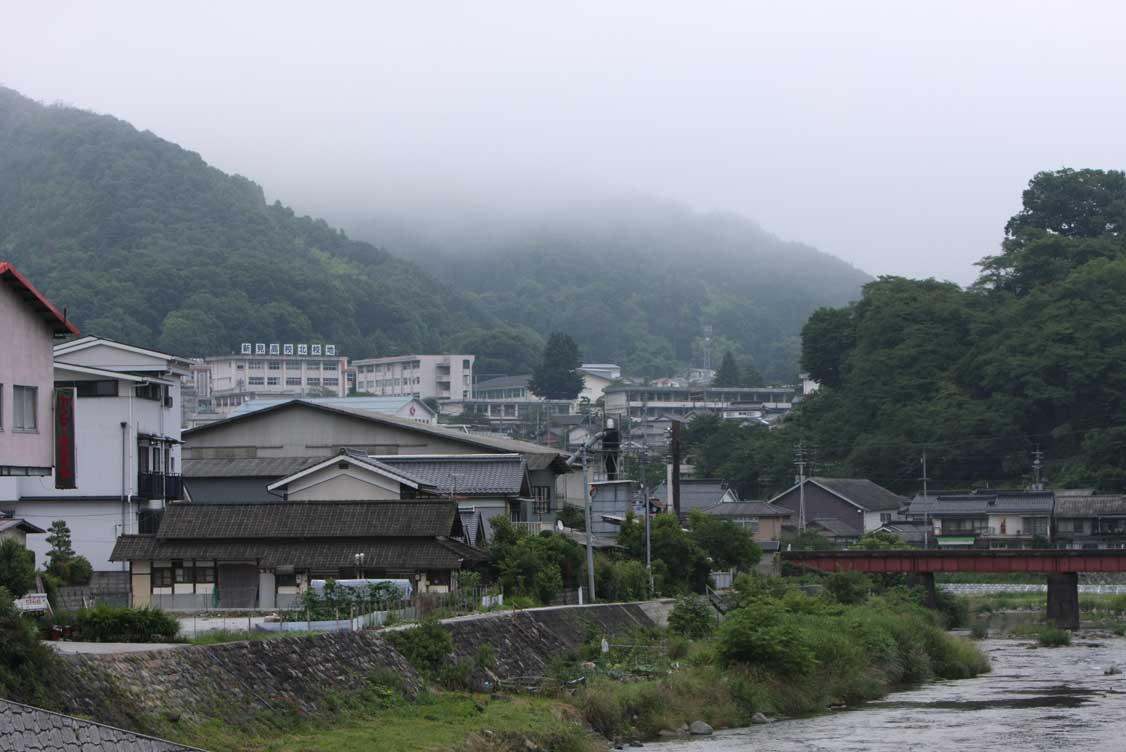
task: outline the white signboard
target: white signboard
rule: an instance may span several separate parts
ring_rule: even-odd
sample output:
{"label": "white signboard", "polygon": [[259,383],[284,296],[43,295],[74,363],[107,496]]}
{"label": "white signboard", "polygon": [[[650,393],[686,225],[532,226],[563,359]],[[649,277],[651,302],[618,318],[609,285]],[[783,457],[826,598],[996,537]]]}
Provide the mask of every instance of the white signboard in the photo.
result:
{"label": "white signboard", "polygon": [[311,354],[314,356],[318,356],[322,354],[322,346],[319,344],[313,344],[311,347]]}
{"label": "white signboard", "polygon": [[14,604],[19,611],[24,612],[35,612],[50,611],[51,609],[48,597],[45,593],[29,593],[21,598],[15,600]]}
{"label": "white signboard", "polygon": [[291,356],[294,354],[294,344],[285,344],[283,347],[283,351],[284,355]]}
{"label": "white signboard", "polygon": [[248,342],[244,343],[241,343],[241,354],[248,355],[252,354],[252,344]]}
{"label": "white signboard", "polygon": [[297,344],[297,351],[298,355],[303,356],[308,355],[308,344]]}
{"label": "white signboard", "polygon": [[280,344],[274,343],[269,344],[269,355],[280,355]]}
{"label": "white signboard", "polygon": [[324,352],[326,356],[336,356],[336,346],[331,344],[326,344],[324,347]]}
{"label": "white signboard", "polygon": [[266,345],[263,343],[255,343],[255,355],[262,355],[266,354]]}

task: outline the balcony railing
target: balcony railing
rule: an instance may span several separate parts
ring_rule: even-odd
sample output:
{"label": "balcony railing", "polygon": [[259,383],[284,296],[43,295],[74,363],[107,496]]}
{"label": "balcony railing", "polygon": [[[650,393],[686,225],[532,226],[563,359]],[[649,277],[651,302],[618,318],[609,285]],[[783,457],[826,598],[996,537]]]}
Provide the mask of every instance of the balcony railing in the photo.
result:
{"label": "balcony railing", "polygon": [[541,532],[554,530],[554,524],[550,522],[534,521],[511,521],[513,527],[530,535],[537,535]]}
{"label": "balcony railing", "polygon": [[143,499],[160,499],[175,500],[182,498],[182,478],[180,474],[168,474],[142,471],[138,473],[138,496]]}

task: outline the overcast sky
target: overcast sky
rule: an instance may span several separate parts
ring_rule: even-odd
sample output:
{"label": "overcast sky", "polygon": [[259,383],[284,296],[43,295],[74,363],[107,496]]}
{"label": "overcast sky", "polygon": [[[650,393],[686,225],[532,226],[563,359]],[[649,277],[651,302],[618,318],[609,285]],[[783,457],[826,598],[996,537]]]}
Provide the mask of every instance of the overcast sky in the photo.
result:
{"label": "overcast sky", "polygon": [[739,211],[783,238],[804,241],[849,260],[870,273],[933,276],[968,283],[977,274],[972,262],[993,251],[1028,179],[1041,168],[1126,166],[1126,4],[1119,2],[961,1],[779,2],[568,2],[164,3],[39,2],[5,3],[0,29],[0,82],[42,102],[60,101],[120,117],[198,152],[219,168],[244,174],[263,184],[269,196],[342,222],[374,204],[443,202],[459,195],[499,205],[572,191],[639,191],[682,200],[698,209]]}

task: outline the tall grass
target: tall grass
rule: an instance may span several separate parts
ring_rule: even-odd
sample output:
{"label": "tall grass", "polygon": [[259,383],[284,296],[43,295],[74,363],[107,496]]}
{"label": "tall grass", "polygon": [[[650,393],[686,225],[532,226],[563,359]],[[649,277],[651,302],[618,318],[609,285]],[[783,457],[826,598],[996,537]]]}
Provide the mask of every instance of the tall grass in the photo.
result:
{"label": "tall grass", "polygon": [[717,727],[747,724],[753,712],[795,714],[820,711],[837,702],[850,704],[882,697],[896,687],[937,678],[967,678],[990,670],[988,661],[972,642],[945,632],[935,614],[899,597],[871,597],[864,604],[848,606],[788,593],[779,598],[767,596],[754,599],[732,612],[710,639],[693,645],[689,667],[651,681],[625,683],[598,679],[573,699],[591,726],[611,738],[653,738],[661,728],[673,728],[699,718]]}

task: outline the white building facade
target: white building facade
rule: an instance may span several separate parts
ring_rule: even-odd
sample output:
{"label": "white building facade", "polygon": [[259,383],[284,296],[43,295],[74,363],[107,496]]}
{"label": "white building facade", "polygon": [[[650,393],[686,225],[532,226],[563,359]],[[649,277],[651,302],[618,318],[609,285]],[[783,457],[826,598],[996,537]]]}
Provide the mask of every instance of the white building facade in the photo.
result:
{"label": "white building facade", "polygon": [[[46,530],[54,520],[64,520],[71,530],[74,552],[87,558],[97,572],[121,568],[108,561],[115,541],[119,534],[145,532],[157,522],[166,501],[181,498],[180,466],[181,380],[188,372],[188,362],[166,354],[94,337],[86,337],[54,347],[54,389],[69,391],[74,397],[74,488],[56,488],[54,474],[0,481],[0,508]],[[36,554],[36,563],[44,565],[49,548],[45,535],[30,535],[26,543]]]}
{"label": "white building facade", "polygon": [[422,399],[432,398],[444,401],[469,400],[473,387],[473,369],[475,356],[464,354],[449,354],[445,355],[409,355],[357,360],[352,363],[355,373],[357,391],[377,396],[412,396]]}
{"label": "white building facade", "polygon": [[186,416],[188,424],[193,426],[226,417],[237,407],[250,400],[273,397],[344,397],[348,395],[347,357],[338,356],[334,345],[243,343],[238,354],[207,357],[193,362],[188,380],[190,409]]}

